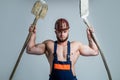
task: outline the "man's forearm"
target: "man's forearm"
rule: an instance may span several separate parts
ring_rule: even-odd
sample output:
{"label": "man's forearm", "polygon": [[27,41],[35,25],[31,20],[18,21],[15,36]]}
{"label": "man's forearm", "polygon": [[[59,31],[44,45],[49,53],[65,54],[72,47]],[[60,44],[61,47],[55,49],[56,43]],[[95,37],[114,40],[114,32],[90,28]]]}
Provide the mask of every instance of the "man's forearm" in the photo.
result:
{"label": "man's forearm", "polygon": [[27,51],[30,51],[32,47],[36,46],[35,45],[36,35],[34,34],[33,33],[28,44],[27,45]]}
{"label": "man's forearm", "polygon": [[93,40],[92,38],[90,39],[88,39],[89,45],[89,47],[96,51],[98,50],[97,46]]}

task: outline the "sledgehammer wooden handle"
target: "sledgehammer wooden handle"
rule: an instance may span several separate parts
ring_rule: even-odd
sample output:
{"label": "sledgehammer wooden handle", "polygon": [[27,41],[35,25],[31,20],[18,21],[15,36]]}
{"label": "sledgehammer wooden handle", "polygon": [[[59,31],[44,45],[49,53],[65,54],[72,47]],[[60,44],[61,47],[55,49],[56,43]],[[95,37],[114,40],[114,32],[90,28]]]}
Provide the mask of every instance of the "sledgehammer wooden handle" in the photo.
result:
{"label": "sledgehammer wooden handle", "polygon": [[[32,35],[32,32],[29,32],[29,33],[22,48],[17,60],[14,67],[12,72],[9,78],[9,80],[12,80],[13,77],[18,65],[19,64],[22,57],[24,51]],[[36,24],[38,20],[39,19],[35,18],[32,25],[35,25],[36,25]],[[32,27],[34,28],[35,26]]]}

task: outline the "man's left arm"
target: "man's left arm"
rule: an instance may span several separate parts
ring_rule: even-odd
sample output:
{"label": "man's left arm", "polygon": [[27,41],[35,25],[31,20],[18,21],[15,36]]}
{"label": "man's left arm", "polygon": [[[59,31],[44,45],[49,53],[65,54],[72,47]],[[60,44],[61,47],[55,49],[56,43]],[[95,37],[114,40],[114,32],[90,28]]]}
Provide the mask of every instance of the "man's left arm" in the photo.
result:
{"label": "man's left arm", "polygon": [[99,52],[97,46],[93,40],[91,34],[92,33],[94,32],[92,27],[89,28],[88,27],[86,31],[89,45],[86,45],[80,44],[79,49],[80,54],[84,56],[94,56],[98,55]]}

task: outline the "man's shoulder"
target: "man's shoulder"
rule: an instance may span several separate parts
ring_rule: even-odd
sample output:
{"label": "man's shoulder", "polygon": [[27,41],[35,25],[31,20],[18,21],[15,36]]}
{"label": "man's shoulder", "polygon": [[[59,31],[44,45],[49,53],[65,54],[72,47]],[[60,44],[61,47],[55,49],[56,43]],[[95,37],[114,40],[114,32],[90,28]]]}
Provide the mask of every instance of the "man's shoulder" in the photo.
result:
{"label": "man's shoulder", "polygon": [[54,43],[54,41],[50,39],[46,40],[42,43],[48,44],[49,43]]}
{"label": "man's shoulder", "polygon": [[71,41],[71,44],[81,44],[81,42],[79,41]]}
{"label": "man's shoulder", "polygon": [[82,46],[83,45],[82,42],[78,41],[71,41],[71,45],[74,46]]}

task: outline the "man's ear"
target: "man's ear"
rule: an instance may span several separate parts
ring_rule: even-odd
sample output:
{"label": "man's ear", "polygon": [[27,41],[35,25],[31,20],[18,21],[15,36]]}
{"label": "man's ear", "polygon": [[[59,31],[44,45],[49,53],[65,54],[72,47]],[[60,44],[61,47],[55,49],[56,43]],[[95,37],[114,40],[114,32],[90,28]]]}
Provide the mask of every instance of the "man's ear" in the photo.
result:
{"label": "man's ear", "polygon": [[56,29],[55,32],[56,33],[57,33]]}
{"label": "man's ear", "polygon": [[55,33],[58,33],[56,31],[55,29]]}

